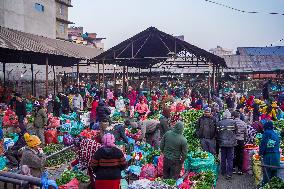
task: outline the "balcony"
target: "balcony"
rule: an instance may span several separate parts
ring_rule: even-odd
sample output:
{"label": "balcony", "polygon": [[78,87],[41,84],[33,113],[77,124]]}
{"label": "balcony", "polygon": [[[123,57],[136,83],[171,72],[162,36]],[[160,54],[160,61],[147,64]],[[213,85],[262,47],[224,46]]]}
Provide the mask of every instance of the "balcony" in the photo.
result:
{"label": "balcony", "polygon": [[71,3],[71,0],[55,0],[56,2],[64,5],[68,7],[73,7]]}

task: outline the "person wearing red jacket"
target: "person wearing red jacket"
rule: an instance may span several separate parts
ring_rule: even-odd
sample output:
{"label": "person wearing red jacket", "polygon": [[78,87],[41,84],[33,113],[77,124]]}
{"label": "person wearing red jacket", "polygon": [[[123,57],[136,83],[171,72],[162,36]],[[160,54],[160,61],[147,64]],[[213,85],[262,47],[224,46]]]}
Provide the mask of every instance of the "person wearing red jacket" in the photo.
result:
{"label": "person wearing red jacket", "polygon": [[92,106],[91,110],[90,119],[91,126],[94,125],[92,124],[98,122],[96,121],[97,117],[96,119],[97,115],[97,110],[96,110],[98,106],[99,102],[99,101],[98,97],[95,97],[93,103],[92,101]]}
{"label": "person wearing red jacket", "polygon": [[130,85],[128,88],[128,92],[127,97],[129,100],[130,112],[130,116],[133,117],[134,115],[134,109],[135,103],[137,99],[137,93]]}

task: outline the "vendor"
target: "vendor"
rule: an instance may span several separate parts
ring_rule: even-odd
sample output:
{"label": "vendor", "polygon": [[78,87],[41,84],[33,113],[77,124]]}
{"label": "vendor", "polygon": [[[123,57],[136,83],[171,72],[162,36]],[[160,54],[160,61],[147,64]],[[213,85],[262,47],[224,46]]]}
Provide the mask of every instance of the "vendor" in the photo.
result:
{"label": "vendor", "polygon": [[30,175],[35,177],[39,177],[40,178],[44,170],[44,167],[46,160],[45,156],[42,151],[39,147],[41,143],[40,139],[37,136],[28,134],[29,133],[25,133],[24,136],[25,141],[27,145],[23,151],[21,162],[22,172],[22,174],[27,175],[31,174]]}
{"label": "vendor", "polygon": [[102,140],[103,142],[103,146],[96,151],[93,158],[92,165],[93,171],[96,175],[95,186],[96,189],[119,189],[120,187],[121,171],[125,169],[126,167],[126,161],[122,152],[122,151],[115,146],[115,137],[111,134],[109,133],[104,135]]}
{"label": "vendor", "polygon": [[20,162],[20,158],[21,154],[20,151],[24,146],[25,148],[26,143],[24,137],[24,133],[25,135],[26,131],[25,129],[21,129],[18,125],[15,129],[15,131],[18,135],[19,137],[17,141],[12,147],[8,149],[5,153],[6,158],[8,159],[10,164],[13,166],[18,166]]}
{"label": "vendor", "polygon": [[127,120],[126,119],[125,124],[117,124],[115,125],[113,130],[112,132],[115,137],[116,142],[119,143],[123,142],[124,143],[128,144],[128,140],[125,133],[125,128],[128,127],[126,126],[130,124],[130,122],[131,121]]}
{"label": "vendor", "polygon": [[[263,163],[266,165],[279,167],[280,165],[280,150],[279,152],[280,142],[279,136],[273,129],[273,124],[271,121],[267,121],[264,125],[264,132],[262,136],[262,139],[260,144],[259,153],[263,159]],[[263,183],[261,184],[265,185],[272,177],[277,176],[277,169],[273,168],[266,168],[266,171],[264,171],[263,176]]]}
{"label": "vendor", "polygon": [[25,128],[24,124],[24,120],[27,114],[26,109],[26,104],[25,102],[22,98],[21,94],[17,94],[16,109],[16,111],[15,112],[18,118],[19,124],[21,128]]}
{"label": "vendor", "polygon": [[174,127],[173,130],[168,131],[163,137],[161,141],[160,149],[164,155],[163,166],[163,178],[166,179],[173,179],[177,180],[180,174],[181,169],[184,162],[186,158],[188,151],[188,147],[186,138],[182,135],[184,127],[184,126],[183,122],[177,122]]}
{"label": "vendor", "polygon": [[146,105],[145,100],[143,96],[142,95],[139,99],[139,103],[137,103],[135,108],[135,112],[138,112],[139,116],[139,119],[142,119],[143,117],[147,117],[147,116],[149,112],[149,108],[147,104]]}
{"label": "vendor", "polygon": [[43,146],[45,143],[45,139],[44,132],[45,128],[47,125],[48,118],[45,110],[43,106],[39,104],[40,103],[36,101],[34,105],[35,108],[34,123],[35,134],[39,137],[42,142]]}
{"label": "vendor", "polygon": [[159,129],[160,121],[154,120],[146,120],[136,123],[131,123],[131,125],[133,128],[137,128],[141,129],[142,134],[141,135],[140,140],[141,140],[148,143],[149,144],[154,147],[158,147],[159,145],[160,134]]}

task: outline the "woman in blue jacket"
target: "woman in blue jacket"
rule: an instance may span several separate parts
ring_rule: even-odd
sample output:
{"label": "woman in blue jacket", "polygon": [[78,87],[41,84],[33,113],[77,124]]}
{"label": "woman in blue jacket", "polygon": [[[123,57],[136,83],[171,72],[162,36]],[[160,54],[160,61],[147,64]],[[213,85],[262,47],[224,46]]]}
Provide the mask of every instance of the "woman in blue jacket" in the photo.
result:
{"label": "woman in blue jacket", "polygon": [[[259,151],[259,153],[263,159],[263,163],[266,165],[275,166],[280,166],[280,150],[279,152],[280,140],[279,136],[273,129],[273,124],[270,120],[264,124],[264,133],[263,133]],[[270,179],[275,176],[277,176],[277,169],[273,168],[266,168],[267,172],[267,175],[265,171],[264,170],[263,177],[263,185],[267,183],[269,178]]]}

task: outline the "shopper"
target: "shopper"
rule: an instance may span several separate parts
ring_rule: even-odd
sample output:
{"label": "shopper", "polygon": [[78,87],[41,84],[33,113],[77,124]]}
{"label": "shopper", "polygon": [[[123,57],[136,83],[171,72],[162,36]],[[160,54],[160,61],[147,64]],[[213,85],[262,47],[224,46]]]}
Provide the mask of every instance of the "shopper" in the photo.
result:
{"label": "shopper", "polygon": [[25,139],[27,145],[23,151],[22,157],[21,159],[22,173],[26,175],[29,175],[29,172],[31,176],[38,177],[40,178],[44,170],[44,167],[46,160],[45,156],[42,150],[43,149],[38,148],[41,143],[40,139],[37,136],[28,134],[29,133],[25,133],[24,135],[24,139]]}
{"label": "shopper", "polygon": [[160,119],[160,136],[163,137],[165,133],[169,130],[170,130],[170,121],[171,111],[169,107],[164,107],[162,113],[162,117]]}
{"label": "shopper", "polygon": [[77,90],[75,96],[74,96],[72,101],[73,111],[77,112],[78,111],[82,111],[84,107],[83,106],[83,99],[81,95],[80,95],[78,91]]}
{"label": "shopper", "polygon": [[213,154],[214,155],[216,155],[216,137],[217,133],[216,120],[211,114],[211,110],[212,109],[208,108],[204,110],[204,115],[200,118],[199,119],[197,123],[198,127],[197,131],[197,135],[199,138],[201,143],[201,147],[203,151],[209,152]]}
{"label": "shopper", "polygon": [[235,156],[234,161],[234,168],[239,170],[238,171],[234,171],[241,175],[243,174],[242,170],[243,160],[243,153],[245,142],[246,140],[247,142],[247,124],[243,121],[240,118],[240,113],[236,111],[232,113],[232,117],[233,117],[237,127],[236,140],[237,138],[237,145],[235,148],[234,152]]}
{"label": "shopper", "polygon": [[115,146],[115,138],[112,134],[108,133],[103,136],[102,143],[103,141],[103,146],[96,151],[93,158],[92,165],[93,171],[96,175],[95,186],[96,189],[119,189],[120,187],[121,171],[125,169],[126,165],[126,161],[122,152],[122,151]]}
{"label": "shopper", "polygon": [[[279,136],[273,129],[273,124],[270,120],[264,124],[264,131],[260,145],[259,153],[260,155],[263,159],[263,163],[266,165],[279,167],[280,165],[280,153],[279,149],[280,145],[280,140]],[[272,177],[277,176],[277,169],[273,168],[266,168],[266,172],[264,169],[263,174],[263,183],[261,184],[265,185]]]}
{"label": "shopper", "polygon": [[55,96],[53,110],[53,115],[56,117],[60,117],[62,112],[62,106],[59,96]]}
{"label": "shopper", "polygon": [[97,120],[100,122],[110,122],[110,117],[111,111],[107,106],[104,100],[102,98],[98,104],[97,109],[96,107],[96,112]]}
{"label": "shopper", "polygon": [[139,103],[136,104],[135,108],[135,112],[138,112],[139,116],[139,120],[141,120],[142,118],[142,120],[146,118],[149,112],[149,108],[147,104],[146,104],[143,96],[142,95],[139,99]]}
{"label": "shopper", "polygon": [[137,92],[130,86],[128,87],[128,91],[127,95],[126,95],[129,100],[129,104],[130,108],[129,107],[130,111],[130,116],[133,117],[134,115],[134,108],[137,98]]}
{"label": "shopper", "polygon": [[161,151],[164,155],[163,166],[163,178],[166,179],[173,179],[177,180],[180,174],[181,169],[184,162],[186,158],[188,151],[187,141],[185,137],[182,135],[184,127],[184,126],[183,122],[176,122],[174,129],[167,132],[166,132],[161,141],[161,146],[160,144]]}
{"label": "shopper", "polygon": [[123,143],[128,144],[128,140],[125,133],[125,129],[129,124],[130,126],[130,121],[128,120],[126,120],[124,124],[117,124],[115,125],[113,130],[111,131],[115,138],[116,143],[119,144]]}
{"label": "shopper", "polygon": [[62,113],[66,115],[69,114],[70,108],[69,98],[65,95],[66,94],[61,93],[61,97],[62,109]]}
{"label": "shopper", "polygon": [[10,164],[13,166],[19,166],[21,154],[20,151],[26,144],[24,137],[24,135],[26,132],[26,130],[25,129],[21,129],[18,125],[15,129],[15,133],[17,133],[19,137],[17,141],[12,147],[8,148],[8,149],[5,153],[6,158],[8,159]]}
{"label": "shopper", "polygon": [[33,105],[35,106],[34,125],[35,133],[39,138],[40,139],[42,144],[44,145],[45,143],[45,138],[44,133],[46,125],[47,127],[48,118],[45,110],[42,105],[39,104],[39,102],[37,102]]}
{"label": "shopper", "polygon": [[237,132],[237,127],[235,121],[231,118],[231,114],[228,109],[224,112],[223,116],[223,120],[219,121],[217,125],[217,138],[219,145],[221,149],[221,174],[227,178],[227,179],[231,179],[233,171],[234,148],[237,144],[236,134]]}
{"label": "shopper", "polygon": [[18,118],[19,126],[23,129],[25,129],[24,120],[27,114],[26,109],[26,104],[24,100],[22,98],[21,94],[17,94],[16,105],[16,110],[15,112]]}
{"label": "shopper", "polygon": [[91,111],[90,116],[90,124],[91,126],[95,123],[97,122],[97,108],[99,104],[99,100],[98,97],[94,97],[94,99],[92,103]]}

